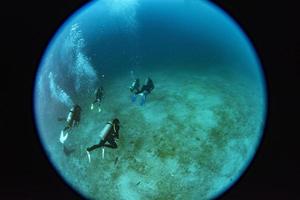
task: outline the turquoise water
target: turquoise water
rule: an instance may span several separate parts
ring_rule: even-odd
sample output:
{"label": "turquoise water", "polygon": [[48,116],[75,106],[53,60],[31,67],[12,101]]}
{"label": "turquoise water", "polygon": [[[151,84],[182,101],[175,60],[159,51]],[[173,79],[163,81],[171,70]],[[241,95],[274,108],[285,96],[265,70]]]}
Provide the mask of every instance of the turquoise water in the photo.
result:
{"label": "turquoise water", "polygon": [[[266,95],[264,78],[258,58],[250,42],[235,22],[220,9],[207,1],[181,0],[134,0],[112,1],[104,0],[90,3],[75,14],[61,27],[52,40],[43,57],[37,74],[34,100],[36,122],[41,140],[46,152],[54,167],[71,186],[87,198],[100,199],[210,199],[221,194],[237,180],[249,164],[255,153],[262,136],[266,110]],[[99,134],[106,122],[116,116],[121,122],[119,149],[106,149],[105,159],[101,158],[101,149],[91,153],[92,163],[88,162],[85,149],[99,141]],[[66,117],[72,104],[79,104],[83,110],[79,126],[71,131],[64,148],[69,150],[68,154],[59,142],[60,131],[64,128],[64,123],[56,119]],[[136,76],[143,82],[149,76],[154,81],[155,89],[148,97],[145,105],[141,106],[137,103],[131,103],[129,87]],[[100,85],[104,86],[105,96],[100,112],[90,109],[90,104],[94,100],[93,91]]]}

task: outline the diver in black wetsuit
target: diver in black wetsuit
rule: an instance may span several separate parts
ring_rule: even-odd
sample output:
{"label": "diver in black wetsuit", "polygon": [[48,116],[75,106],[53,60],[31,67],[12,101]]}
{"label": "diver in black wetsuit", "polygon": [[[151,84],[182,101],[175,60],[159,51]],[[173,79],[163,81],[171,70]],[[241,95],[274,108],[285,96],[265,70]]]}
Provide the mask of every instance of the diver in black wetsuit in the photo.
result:
{"label": "diver in black wetsuit", "polygon": [[93,103],[91,105],[91,110],[95,109],[94,108],[94,105],[97,104],[98,104],[98,109],[99,113],[101,111],[100,104],[102,102],[104,95],[104,91],[103,87],[99,87],[101,88],[97,88],[94,93],[95,95],[95,99]]}
{"label": "diver in black wetsuit", "polygon": [[137,79],[135,79],[131,86],[129,87],[131,88],[129,88],[132,93],[131,100],[133,103],[136,99],[136,97],[140,90],[139,87],[140,89],[140,81],[137,77]]}
{"label": "diver in black wetsuit", "polygon": [[140,85],[140,81],[138,78],[134,80],[134,81],[130,87],[130,91],[135,94],[138,94],[139,92]]}
{"label": "diver in black wetsuit", "polygon": [[153,81],[149,78],[148,77],[145,81],[145,83],[142,87],[138,94],[142,96],[141,105],[145,104],[146,98],[147,95],[151,93],[154,88],[154,86]]}
{"label": "diver in black wetsuit", "polygon": [[107,122],[107,123],[100,133],[100,138],[101,136],[100,142],[97,144],[87,148],[86,150],[88,155],[89,160],[90,162],[90,156],[89,152],[90,152],[98,148],[103,147],[113,148],[113,149],[117,148],[117,144],[115,140],[120,138],[119,137],[120,122],[117,118],[112,121]]}
{"label": "diver in black wetsuit", "polygon": [[64,143],[68,136],[68,131],[64,136],[64,132],[65,132],[70,129],[74,127],[79,125],[81,112],[81,107],[78,105],[74,105],[70,110],[66,120],[66,125],[62,131],[61,130],[60,141],[62,143]]}
{"label": "diver in black wetsuit", "polygon": [[133,94],[132,98],[131,96],[131,101],[134,102],[136,101],[137,95],[143,96],[142,97],[140,105],[144,105],[146,100],[146,96],[151,93],[154,88],[154,85],[152,79],[148,78],[145,80],[145,84],[139,90],[140,84],[139,79],[135,79],[135,80],[132,85],[131,84],[130,90]]}
{"label": "diver in black wetsuit", "polygon": [[[114,119],[111,123],[111,121],[107,122],[107,123],[100,133],[101,139],[99,143],[88,148],[87,149],[89,152],[101,147],[117,148],[117,143],[116,145],[115,139],[119,139],[119,134],[120,122],[118,119]],[[105,143],[109,142],[108,143],[108,144]]]}

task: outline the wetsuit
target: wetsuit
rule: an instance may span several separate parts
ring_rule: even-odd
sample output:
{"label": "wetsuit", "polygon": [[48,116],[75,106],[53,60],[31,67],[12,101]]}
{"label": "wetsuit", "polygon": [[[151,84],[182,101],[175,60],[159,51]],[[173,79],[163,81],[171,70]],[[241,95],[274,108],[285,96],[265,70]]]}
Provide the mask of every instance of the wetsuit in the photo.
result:
{"label": "wetsuit", "polygon": [[64,131],[71,128],[75,125],[79,125],[78,124],[80,120],[81,108],[79,105],[76,105],[72,107],[68,115],[67,120],[67,124],[63,131]]}
{"label": "wetsuit", "polygon": [[[119,139],[119,129],[120,127],[118,123],[116,123],[108,122],[107,124],[111,125],[110,129],[108,131],[100,141],[99,144],[94,145],[88,148],[87,149],[88,152],[92,151],[98,148],[102,147],[117,148],[117,145],[115,141],[115,138]],[[108,142],[108,144],[105,143]]]}
{"label": "wetsuit", "polygon": [[141,90],[138,92],[141,93],[148,94],[154,89],[154,85],[152,80],[149,78],[147,78],[146,83],[146,84],[142,86]]}
{"label": "wetsuit", "polygon": [[102,101],[103,95],[103,88],[97,88],[95,92],[96,99],[95,100],[93,103],[94,104],[98,102],[100,103]]}
{"label": "wetsuit", "polygon": [[140,83],[139,79],[135,79],[135,80],[130,88],[130,91],[135,94],[138,94],[140,92],[139,87],[140,87]]}
{"label": "wetsuit", "polygon": [[140,105],[144,105],[146,100],[146,96],[151,93],[151,92],[154,88],[154,86],[153,81],[149,78],[147,78],[144,85],[142,87],[138,94],[142,96],[141,102]]}

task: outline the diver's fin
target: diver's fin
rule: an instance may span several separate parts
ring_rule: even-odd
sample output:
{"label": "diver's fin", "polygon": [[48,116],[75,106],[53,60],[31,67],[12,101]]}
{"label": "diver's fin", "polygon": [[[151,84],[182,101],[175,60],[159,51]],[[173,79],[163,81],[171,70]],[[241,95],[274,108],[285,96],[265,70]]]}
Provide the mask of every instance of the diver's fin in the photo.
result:
{"label": "diver's fin", "polygon": [[88,158],[90,164],[91,160],[91,159],[89,151],[86,151]]}
{"label": "diver's fin", "polygon": [[102,111],[100,107],[98,108],[98,112],[101,112]]}
{"label": "diver's fin", "polygon": [[144,95],[142,95],[140,105],[143,106],[144,105],[146,100],[146,96]]}
{"label": "diver's fin", "polygon": [[131,98],[132,103],[134,103],[136,100],[137,96],[135,95],[134,94]]}
{"label": "diver's fin", "polygon": [[102,159],[104,159],[104,148],[102,148]]}
{"label": "diver's fin", "polygon": [[90,109],[93,110],[94,106],[92,103]]}
{"label": "diver's fin", "polygon": [[62,129],[61,134],[59,140],[63,145],[66,140],[68,136],[68,131],[64,136],[64,132]]}

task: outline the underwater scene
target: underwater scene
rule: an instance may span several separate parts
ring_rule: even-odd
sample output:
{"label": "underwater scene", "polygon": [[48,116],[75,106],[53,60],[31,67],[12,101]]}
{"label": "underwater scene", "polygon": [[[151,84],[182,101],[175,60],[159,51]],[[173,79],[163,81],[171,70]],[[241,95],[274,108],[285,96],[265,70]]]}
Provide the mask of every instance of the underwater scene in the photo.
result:
{"label": "underwater scene", "polygon": [[226,13],[209,1],[195,0],[100,0],[88,3],[67,20],[56,33],[45,52],[37,71],[34,92],[34,112],[39,138],[50,161],[55,169],[65,182],[87,199],[140,200],[165,200],[169,199],[184,200],[212,199],[218,197],[236,182],[249,165],[255,154],[262,137],[266,113],[267,96],[263,71],[255,51],[248,38],[239,27]]}

